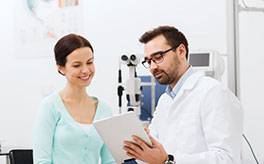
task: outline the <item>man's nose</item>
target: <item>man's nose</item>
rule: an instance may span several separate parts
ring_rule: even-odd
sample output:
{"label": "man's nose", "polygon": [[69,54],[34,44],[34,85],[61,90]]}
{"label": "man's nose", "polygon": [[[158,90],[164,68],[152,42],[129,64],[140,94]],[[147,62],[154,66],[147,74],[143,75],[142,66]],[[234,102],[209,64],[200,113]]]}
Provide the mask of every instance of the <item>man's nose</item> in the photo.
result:
{"label": "man's nose", "polygon": [[156,69],[158,67],[156,63],[152,60],[151,61],[150,66],[150,70]]}

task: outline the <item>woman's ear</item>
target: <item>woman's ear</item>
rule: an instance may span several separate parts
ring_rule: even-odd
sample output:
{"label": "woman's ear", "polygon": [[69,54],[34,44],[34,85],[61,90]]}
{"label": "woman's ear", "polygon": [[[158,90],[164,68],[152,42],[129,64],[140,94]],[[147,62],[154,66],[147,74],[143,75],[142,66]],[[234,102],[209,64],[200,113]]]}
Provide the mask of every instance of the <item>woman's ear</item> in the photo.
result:
{"label": "woman's ear", "polygon": [[58,65],[57,64],[58,73],[59,73],[64,76],[65,76],[65,72],[64,74],[65,69],[64,68],[66,67]]}

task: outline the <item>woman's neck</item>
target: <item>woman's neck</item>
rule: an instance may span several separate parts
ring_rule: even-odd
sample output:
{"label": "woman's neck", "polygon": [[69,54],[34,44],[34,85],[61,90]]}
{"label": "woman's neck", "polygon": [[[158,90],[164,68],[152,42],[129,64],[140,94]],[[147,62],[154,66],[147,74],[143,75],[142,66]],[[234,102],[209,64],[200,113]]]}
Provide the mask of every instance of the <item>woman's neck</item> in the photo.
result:
{"label": "woman's neck", "polygon": [[84,86],[83,88],[78,87],[74,87],[69,84],[66,85],[66,86],[60,93],[64,101],[76,102],[80,102],[88,98],[89,97]]}

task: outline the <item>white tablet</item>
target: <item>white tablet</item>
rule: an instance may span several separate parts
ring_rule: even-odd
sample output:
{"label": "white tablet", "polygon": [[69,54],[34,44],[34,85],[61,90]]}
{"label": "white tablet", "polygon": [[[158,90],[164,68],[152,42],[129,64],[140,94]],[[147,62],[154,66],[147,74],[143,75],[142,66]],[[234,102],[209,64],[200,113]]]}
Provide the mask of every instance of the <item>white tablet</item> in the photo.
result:
{"label": "white tablet", "polygon": [[152,145],[150,140],[147,134],[144,130],[143,126],[136,114],[133,112],[128,112],[123,114],[100,120],[94,122],[93,124],[97,131],[100,136],[101,136],[117,163],[123,163],[125,159],[126,160],[131,158],[130,157],[126,155],[126,153],[123,148],[124,144],[122,143],[126,140],[132,141],[132,135],[135,135],[139,137],[144,140],[147,144]]}

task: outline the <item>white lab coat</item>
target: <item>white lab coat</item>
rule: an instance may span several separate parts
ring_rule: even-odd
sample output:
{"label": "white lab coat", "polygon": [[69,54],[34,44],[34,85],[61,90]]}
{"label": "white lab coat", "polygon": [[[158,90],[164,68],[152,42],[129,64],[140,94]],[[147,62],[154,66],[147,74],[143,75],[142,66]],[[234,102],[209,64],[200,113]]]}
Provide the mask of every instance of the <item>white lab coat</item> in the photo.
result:
{"label": "white lab coat", "polygon": [[242,131],[243,127],[243,112],[238,100],[229,90],[222,87],[218,81],[206,76],[199,72],[195,72],[187,79],[174,99],[173,99],[165,92],[160,98],[152,121],[150,125],[150,132],[164,147],[167,153],[174,155],[177,164],[241,164]]}

